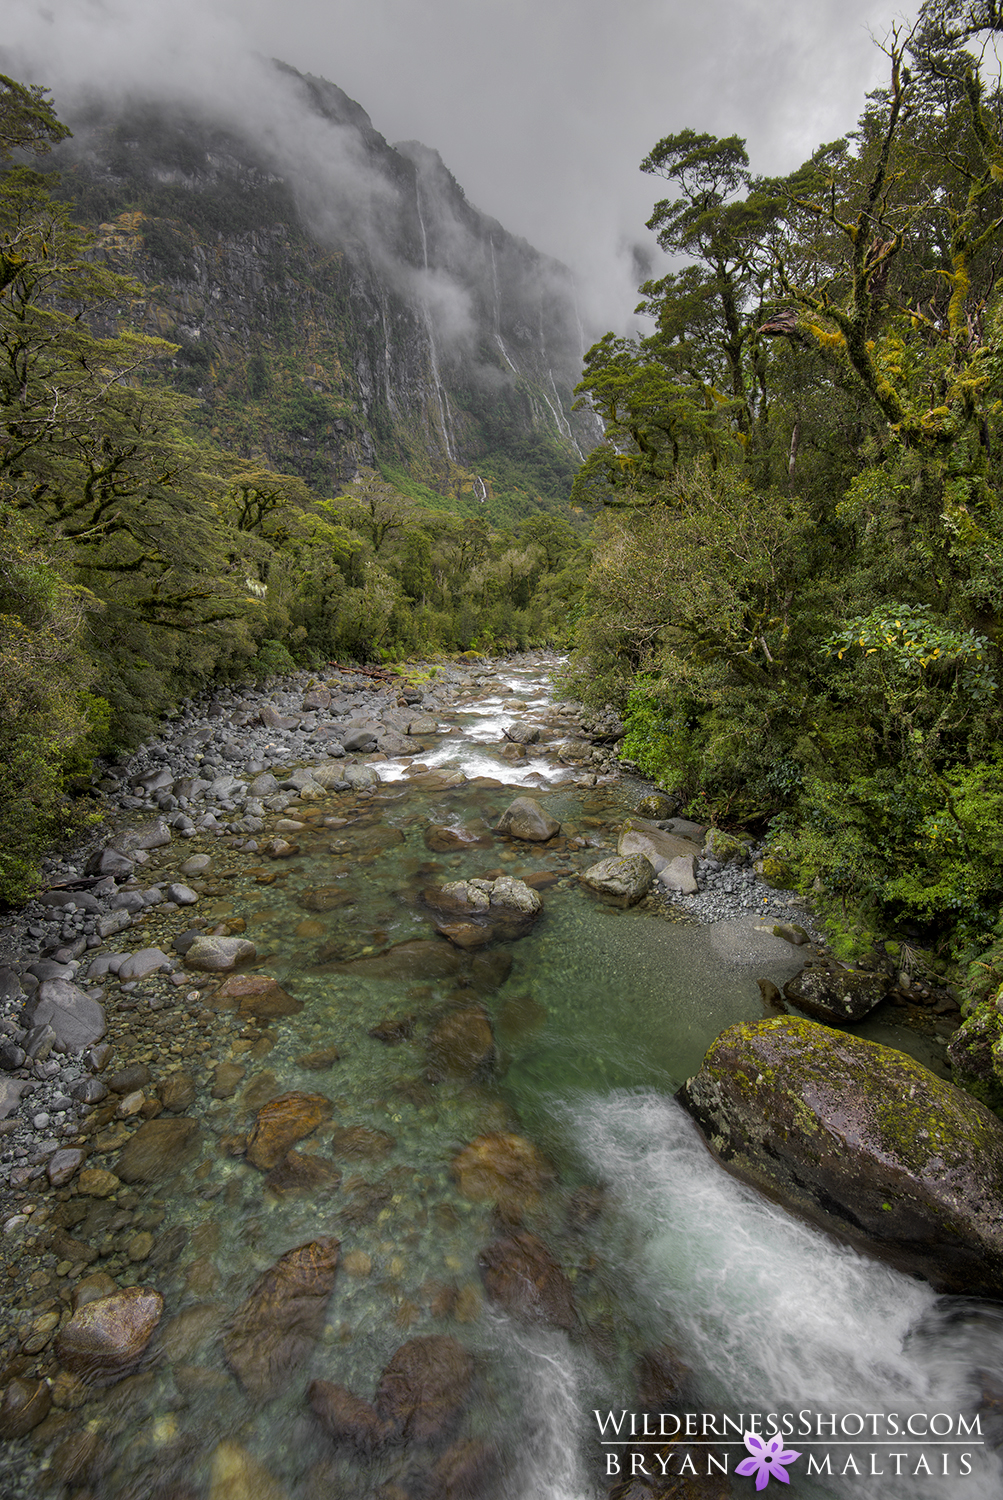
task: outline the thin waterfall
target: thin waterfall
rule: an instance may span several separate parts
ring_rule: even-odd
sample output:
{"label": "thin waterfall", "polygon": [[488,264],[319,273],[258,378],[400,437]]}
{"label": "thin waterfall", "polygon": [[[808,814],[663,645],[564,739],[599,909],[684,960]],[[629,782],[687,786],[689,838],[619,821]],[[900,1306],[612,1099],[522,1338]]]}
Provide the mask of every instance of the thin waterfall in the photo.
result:
{"label": "thin waterfall", "polygon": [[[440,416],[442,432],[448,458],[455,463],[456,457],[452,448],[450,431],[447,415],[446,402],[441,381],[431,313],[424,296],[422,302],[424,317],[429,338],[430,360]],[[428,273],[429,267],[427,235],[422,212],[420,185],[416,177],[415,185],[417,210],[422,241],[424,269]]]}

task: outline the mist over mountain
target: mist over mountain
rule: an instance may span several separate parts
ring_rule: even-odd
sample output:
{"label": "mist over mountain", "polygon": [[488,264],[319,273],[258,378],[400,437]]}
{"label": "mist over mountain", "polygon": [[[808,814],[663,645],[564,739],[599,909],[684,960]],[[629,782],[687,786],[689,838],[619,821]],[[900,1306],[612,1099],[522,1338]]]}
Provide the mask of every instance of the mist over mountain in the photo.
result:
{"label": "mist over mountain", "polygon": [[204,403],[208,428],[219,441],[302,477],[324,494],[370,465],[401,472],[469,506],[509,496],[502,510],[524,511],[566,499],[573,469],[601,434],[594,418],[571,408],[585,340],[570,272],[473,207],[436,151],[415,141],[390,146],[361,107],[334,83],[257,59],[255,108],[235,104],[232,90],[208,99],[75,93],[55,102],[75,135],[53,155],[76,215],[95,229],[102,254],[141,280],[147,290],[140,326],[179,345],[174,381]]}

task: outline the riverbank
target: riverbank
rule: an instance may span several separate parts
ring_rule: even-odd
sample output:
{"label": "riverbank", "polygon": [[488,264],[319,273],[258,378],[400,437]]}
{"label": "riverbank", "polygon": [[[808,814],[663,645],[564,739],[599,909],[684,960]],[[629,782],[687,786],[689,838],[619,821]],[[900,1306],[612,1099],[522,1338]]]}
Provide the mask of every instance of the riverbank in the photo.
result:
{"label": "riverbank", "polygon": [[[188,1348],[202,1307],[209,1348],[263,1266],[323,1225],[335,1224],[346,1246],[343,1327],[365,1330],[379,1311],[384,1358],[410,1326],[483,1336],[483,1289],[475,1271],[478,1248],[499,1231],[488,1204],[457,1191],[449,1163],[462,1140],[541,1138],[568,1185],[541,1191],[552,1169],[541,1165],[539,1204],[516,1215],[556,1246],[566,1265],[599,1253],[598,1183],[579,1183],[539,1106],[540,1077],[588,1085],[657,1084],[666,1095],[696,1066],[709,1038],[747,1010],[749,981],[768,971],[780,982],[800,966],[803,949],[774,937],[772,924],[807,925],[804,907],[759,883],[749,867],[697,863],[702,890],[687,898],[662,892],[629,913],[581,897],[580,872],[616,849],[617,834],[645,789],[613,772],[615,725],[545,697],[546,657],[440,669],[411,686],[347,671],[194,703],[154,742],[101,778],[110,822],[79,857],[52,862],[50,891],[5,933],[6,1089],[20,1095],[1,1124],[9,1198],[2,1249],[11,1307],[0,1333],[7,1391],[15,1382],[32,1411],[5,1417],[29,1434],[9,1445],[5,1495],[40,1494],[39,1455],[74,1495],[96,1470],[118,1500],[169,1456],[180,1472],[191,1429],[127,1459],[59,1452],[96,1430],[112,1456],[140,1418],[157,1423],[195,1388],[221,1391],[222,1413],[248,1420],[216,1355]],[[133,1288],[165,1298],[164,1323],[150,1347],[160,1364],[115,1381],[112,1405],[66,1368],[65,1329],[79,1308]],[[547,911],[539,936],[468,951],[430,935],[427,884],[471,872],[488,881],[507,874],[541,892]],[[249,1133],[271,1101],[307,1095],[337,1114],[331,1157],[295,1152],[263,1179],[247,1154]],[[505,802],[523,792],[557,813],[560,833],[537,845],[491,833]],[[704,951],[701,918],[724,966],[706,994],[687,988]],[[608,1292],[588,1275],[575,1285],[581,1316],[608,1317]],[[365,1344],[346,1337],[344,1358],[358,1381],[373,1379]],[[59,1027],[94,1028],[78,1057]],[[219,968],[197,967],[198,944],[216,954]],[[677,1000],[660,994],[669,975],[685,982]],[[279,1439],[252,1426],[260,1455]],[[40,1021],[36,1002],[61,1001]]]}

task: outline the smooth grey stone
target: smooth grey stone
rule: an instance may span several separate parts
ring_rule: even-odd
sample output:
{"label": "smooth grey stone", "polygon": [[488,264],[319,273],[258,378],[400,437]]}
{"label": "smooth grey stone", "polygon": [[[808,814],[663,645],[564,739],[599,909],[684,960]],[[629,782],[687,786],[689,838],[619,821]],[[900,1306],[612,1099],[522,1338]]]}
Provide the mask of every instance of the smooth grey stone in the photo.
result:
{"label": "smooth grey stone", "polygon": [[52,1187],[60,1187],[67,1184],[86,1159],[86,1151],[79,1148],[61,1148],[52,1153],[47,1164],[47,1174]]}
{"label": "smooth grey stone", "polygon": [[124,890],[115,895],[111,900],[109,904],[112,911],[136,912],[143,909],[145,902],[142,894],[138,891]]}
{"label": "smooth grey stone", "polygon": [[148,772],[134,779],[132,783],[135,789],[141,788],[149,793],[172,788],[175,779],[173,771],[167,766],[160,769]]}
{"label": "smooth grey stone", "polygon": [[23,993],[20,977],[14,970],[8,967],[0,968],[0,1002],[20,999]]}
{"label": "smooth grey stone", "polygon": [[118,835],[111,842],[111,847],[122,853],[131,854],[140,851],[144,852],[169,845],[171,841],[170,829],[165,819],[161,817],[152,820],[146,824]]}
{"label": "smooth grey stone", "polygon": [[96,854],[88,863],[88,871],[95,874],[123,879],[131,875],[136,861],[118,850],[108,847]]}
{"label": "smooth grey stone", "polygon": [[43,959],[35,962],[29,968],[28,973],[34,976],[40,983],[45,980],[54,978],[69,979],[73,977],[73,972],[66,963],[62,963],[49,959]]}
{"label": "smooth grey stone", "polygon": [[71,1085],[69,1091],[71,1098],[79,1103],[91,1105],[101,1102],[108,1096],[108,1090],[104,1083],[95,1078],[82,1078]]}
{"label": "smooth grey stone", "polygon": [[91,999],[76,984],[64,979],[47,979],[40,984],[37,996],[30,998],[25,1007],[25,1013],[33,1027],[48,1023],[56,1034],[56,1046],[62,1051],[77,1052],[97,1041],[104,1035],[106,1023],[102,1006]]}
{"label": "smooth grey stone", "polygon": [[193,905],[198,901],[197,893],[187,886],[179,883],[173,883],[167,887],[167,896],[168,900],[180,906]]}
{"label": "smooth grey stone", "polygon": [[153,947],[136,950],[125,960],[118,971],[119,980],[125,982],[143,979],[169,965],[171,961],[160,949]]}
{"label": "smooth grey stone", "polygon": [[35,1086],[31,1081],[8,1078],[0,1078],[0,1120],[5,1119],[16,1110],[23,1095],[28,1092],[32,1091]]}

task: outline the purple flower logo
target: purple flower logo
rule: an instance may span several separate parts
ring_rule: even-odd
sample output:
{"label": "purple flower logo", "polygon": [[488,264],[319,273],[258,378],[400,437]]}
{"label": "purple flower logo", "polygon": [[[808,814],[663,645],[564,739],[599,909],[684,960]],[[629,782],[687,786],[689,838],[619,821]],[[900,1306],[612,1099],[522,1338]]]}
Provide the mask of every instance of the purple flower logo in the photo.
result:
{"label": "purple flower logo", "polygon": [[744,1477],[756,1476],[756,1491],[766,1488],[771,1477],[787,1484],[789,1479],[785,1466],[793,1462],[802,1455],[795,1450],[783,1450],[783,1439],[777,1436],[767,1440],[747,1431],[744,1435],[744,1441],[751,1455],[737,1466],[735,1472]]}

